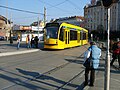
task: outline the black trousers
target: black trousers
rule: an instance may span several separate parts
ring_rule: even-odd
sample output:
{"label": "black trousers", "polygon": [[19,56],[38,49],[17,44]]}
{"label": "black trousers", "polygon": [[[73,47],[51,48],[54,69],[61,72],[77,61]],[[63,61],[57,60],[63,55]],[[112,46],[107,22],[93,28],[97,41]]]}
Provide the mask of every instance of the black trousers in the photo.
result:
{"label": "black trousers", "polygon": [[112,57],[113,58],[110,64],[111,65],[113,65],[114,61],[118,58],[118,63],[120,68],[120,55],[113,54]]}
{"label": "black trousers", "polygon": [[90,85],[94,85],[95,75],[95,69],[91,68],[86,68],[85,71],[85,83],[88,84],[89,73],[90,71]]}
{"label": "black trousers", "polygon": [[120,55],[119,53],[118,57],[119,69],[120,67]]}

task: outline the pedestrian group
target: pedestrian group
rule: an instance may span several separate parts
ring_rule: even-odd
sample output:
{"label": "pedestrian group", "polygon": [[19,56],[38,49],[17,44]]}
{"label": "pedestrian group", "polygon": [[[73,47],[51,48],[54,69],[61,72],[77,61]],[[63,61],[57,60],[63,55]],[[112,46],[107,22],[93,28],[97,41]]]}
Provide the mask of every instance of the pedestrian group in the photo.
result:
{"label": "pedestrian group", "polygon": [[[33,37],[35,36],[33,34],[31,39],[30,40],[30,35],[28,34],[26,38],[26,45],[27,49],[36,48],[38,48],[38,43],[39,39],[38,36]],[[20,46],[20,40],[21,42],[20,37],[19,35],[17,38],[17,50],[19,50]]]}

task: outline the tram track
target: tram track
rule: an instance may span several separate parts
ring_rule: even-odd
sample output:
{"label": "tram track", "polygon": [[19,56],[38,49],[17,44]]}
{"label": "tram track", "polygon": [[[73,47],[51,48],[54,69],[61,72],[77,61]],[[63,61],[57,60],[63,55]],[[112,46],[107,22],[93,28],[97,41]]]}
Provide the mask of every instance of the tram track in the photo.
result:
{"label": "tram track", "polygon": [[[24,82],[27,83],[34,80],[38,79],[45,75],[49,75],[61,69],[62,69],[71,63],[72,62],[67,62],[63,64],[49,70],[39,75],[35,76],[31,78],[28,78],[22,82]],[[9,88],[13,87],[17,85],[15,82],[14,84],[12,84],[1,89],[2,90],[7,90]],[[7,67],[5,67],[3,68],[3,72],[4,71],[9,73],[9,71],[4,70],[5,68],[9,68]],[[18,74],[19,77],[21,77],[26,78],[26,77]],[[79,56],[80,57],[85,53],[83,53]],[[18,75],[15,73],[10,73],[16,75]],[[23,62],[21,63],[19,64],[21,64],[25,63]],[[14,66],[12,65],[10,66],[8,66],[10,67]],[[78,57],[74,58],[77,59]],[[28,62],[30,62],[29,60]],[[54,56],[54,55],[53,54],[53,56]],[[50,56],[49,55],[49,57],[50,57]],[[17,63],[17,65],[18,65],[18,64]]]}
{"label": "tram track", "polygon": [[[74,76],[70,79],[64,84],[57,89],[55,90],[68,90],[70,89],[65,88],[79,77],[82,77],[84,75],[85,71],[86,70],[83,70],[81,71]],[[101,60],[104,60],[104,56],[101,56]],[[100,70],[96,71],[96,75],[97,75],[99,71]],[[81,88],[83,89],[84,88],[84,84]],[[76,87],[76,90],[77,90],[78,87]],[[103,53],[105,53],[104,51]],[[79,86],[80,86],[80,85],[79,84]],[[89,87],[88,86],[88,88],[89,88]],[[88,90],[88,89],[87,88],[87,90]]]}
{"label": "tram track", "polygon": [[[66,88],[65,87],[71,83],[79,77],[82,77],[84,73],[84,70],[81,71],[77,74],[74,76],[64,84],[57,89],[55,90],[66,90]],[[69,90],[69,89],[68,88],[68,90]]]}
{"label": "tram track", "polygon": [[[14,64],[3,67],[2,66],[3,69],[8,68],[19,65],[24,64],[28,62],[33,62],[38,61],[38,60],[47,58],[52,57],[56,55],[60,55],[58,54],[54,53],[51,53],[53,54],[46,57],[42,57],[41,59],[42,54],[41,56],[38,55],[40,54],[33,55],[31,59],[32,60],[26,60],[28,61],[25,60],[24,62],[24,58],[28,58],[26,56],[18,57],[16,55],[14,56],[11,57],[14,59],[17,57],[17,61],[12,62],[14,63]],[[61,54],[61,55],[68,56],[75,56],[71,54],[67,54],[66,52],[64,53]],[[33,60],[33,58],[37,57],[35,56],[39,56],[40,58],[36,60]],[[10,63],[13,61],[7,61],[7,63],[11,62]],[[83,47],[87,49],[86,45],[85,47],[84,45]],[[69,53],[71,50],[72,49],[69,49]],[[46,52],[44,54],[48,53],[50,52]],[[83,52],[82,55],[84,54]],[[81,55],[78,57],[79,58]],[[2,63],[1,61],[0,63]],[[18,62],[18,60],[19,60],[19,61]]]}

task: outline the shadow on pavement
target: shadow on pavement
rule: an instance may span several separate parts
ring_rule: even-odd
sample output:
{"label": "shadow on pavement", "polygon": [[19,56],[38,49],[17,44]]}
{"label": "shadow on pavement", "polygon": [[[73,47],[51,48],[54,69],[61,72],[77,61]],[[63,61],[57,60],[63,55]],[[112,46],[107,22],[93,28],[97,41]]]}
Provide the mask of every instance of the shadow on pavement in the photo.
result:
{"label": "shadow on pavement", "polygon": [[[37,73],[39,72],[34,72],[21,69],[17,68],[15,69],[19,71],[17,72],[19,72],[24,75],[32,76],[34,78],[30,80],[37,82],[50,86],[57,88],[61,87],[59,86],[57,86],[56,83],[64,84],[68,83],[62,80],[60,80],[50,76],[42,74]],[[55,82],[55,84],[53,83],[54,84],[49,83],[46,81],[47,82],[41,80],[51,80]],[[73,84],[69,84],[69,86],[74,87],[78,87],[78,85]],[[67,90],[66,88],[65,90]]]}
{"label": "shadow on pavement", "polygon": [[67,61],[71,63],[82,64],[83,64],[84,61],[72,59],[64,59]]}

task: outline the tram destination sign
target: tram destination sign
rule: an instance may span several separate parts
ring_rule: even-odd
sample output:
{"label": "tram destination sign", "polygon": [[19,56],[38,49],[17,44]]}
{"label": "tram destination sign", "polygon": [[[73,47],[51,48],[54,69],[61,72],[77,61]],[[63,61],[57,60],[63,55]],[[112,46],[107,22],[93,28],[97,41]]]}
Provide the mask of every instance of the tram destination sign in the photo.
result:
{"label": "tram destination sign", "polygon": [[59,23],[48,23],[47,22],[46,27],[50,27],[54,26],[58,27],[59,25]]}

